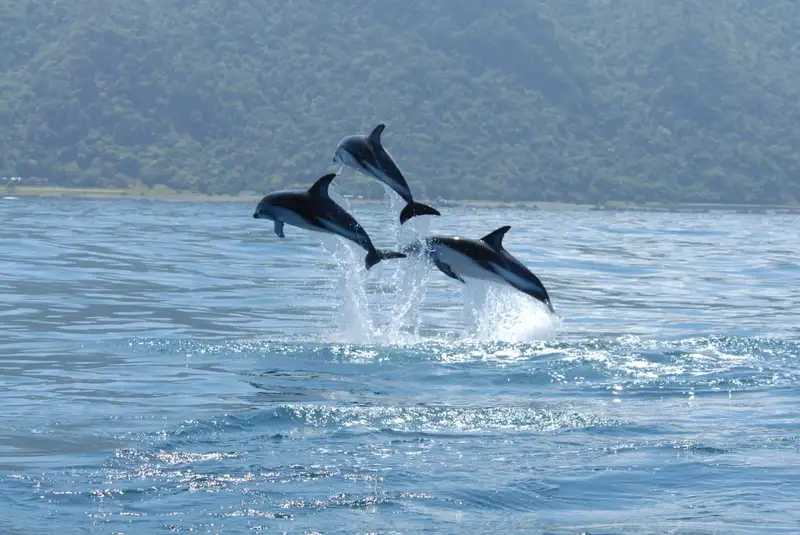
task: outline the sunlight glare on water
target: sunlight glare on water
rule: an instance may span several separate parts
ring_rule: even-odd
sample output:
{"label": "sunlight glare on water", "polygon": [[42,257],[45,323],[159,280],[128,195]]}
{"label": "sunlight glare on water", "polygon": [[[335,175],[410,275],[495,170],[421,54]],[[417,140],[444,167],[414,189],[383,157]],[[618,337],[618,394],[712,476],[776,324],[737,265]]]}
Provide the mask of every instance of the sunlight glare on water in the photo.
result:
{"label": "sunlight glare on water", "polygon": [[443,216],[415,218],[401,227],[397,217],[404,203],[388,191],[382,204],[349,203],[333,187],[334,198],[350,209],[380,249],[397,249],[415,237],[437,232],[478,238],[503,225],[512,225],[503,244],[543,280],[562,319],[552,319],[540,303],[508,288],[471,280],[464,286],[415,259],[386,260],[365,272],[363,250],[340,239],[286,226],[286,239],[276,238],[271,224],[251,218],[254,204],[24,198],[0,200],[0,318],[0,397],[4,410],[0,425],[0,533],[368,533],[796,533],[800,520],[798,319],[800,225],[795,217],[780,215],[610,213],[466,207],[441,208]]}

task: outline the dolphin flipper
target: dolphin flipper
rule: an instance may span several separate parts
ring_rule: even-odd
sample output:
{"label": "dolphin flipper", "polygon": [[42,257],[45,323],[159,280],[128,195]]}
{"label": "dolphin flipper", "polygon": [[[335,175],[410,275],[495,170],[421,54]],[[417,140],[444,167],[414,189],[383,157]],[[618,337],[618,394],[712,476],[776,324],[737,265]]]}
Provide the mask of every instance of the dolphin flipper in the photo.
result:
{"label": "dolphin flipper", "polygon": [[434,215],[441,216],[440,212],[434,208],[425,204],[416,202],[410,202],[402,209],[399,217],[401,225],[413,217],[424,215]]}
{"label": "dolphin flipper", "polygon": [[437,259],[434,259],[434,263],[439,270],[449,277],[459,281],[462,283],[466,284],[463,278],[456,274],[448,264],[444,263]]}
{"label": "dolphin flipper", "polygon": [[277,236],[281,238],[285,237],[283,229],[284,229],[284,223],[281,221],[275,221],[274,224],[274,231]]}
{"label": "dolphin flipper", "polygon": [[374,249],[368,253],[365,259],[365,264],[366,270],[370,270],[371,268],[382,260],[398,258],[406,258],[407,255],[403,253],[392,251],[385,251],[378,249]]}

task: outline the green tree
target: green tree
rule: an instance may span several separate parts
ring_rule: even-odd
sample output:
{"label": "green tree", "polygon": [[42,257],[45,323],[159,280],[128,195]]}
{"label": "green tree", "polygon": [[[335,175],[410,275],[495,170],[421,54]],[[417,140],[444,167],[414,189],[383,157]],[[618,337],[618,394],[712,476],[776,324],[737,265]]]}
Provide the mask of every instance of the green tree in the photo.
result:
{"label": "green tree", "polygon": [[[210,193],[262,192],[291,184],[307,184],[332,168],[333,149],[341,137],[387,123],[384,139],[418,198],[599,202],[611,200],[677,202],[794,203],[800,200],[800,98],[800,59],[795,38],[800,5],[789,1],[616,0],[495,0],[491,2],[400,0],[356,4],[343,0],[284,2],[159,0],[88,2],[76,0],[0,0],[0,175],[41,176],[63,185],[120,186],[141,182]],[[384,189],[373,180],[347,173],[338,186],[347,193],[379,198]]]}

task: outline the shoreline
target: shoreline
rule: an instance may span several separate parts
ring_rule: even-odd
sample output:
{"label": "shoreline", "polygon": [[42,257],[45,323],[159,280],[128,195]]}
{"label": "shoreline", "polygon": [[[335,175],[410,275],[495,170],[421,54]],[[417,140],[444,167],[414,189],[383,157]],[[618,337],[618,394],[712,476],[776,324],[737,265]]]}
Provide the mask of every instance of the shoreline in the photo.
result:
{"label": "shoreline", "polygon": [[[442,208],[461,207],[488,208],[492,207],[513,208],[524,208],[536,210],[573,210],[617,212],[705,213],[725,211],[740,213],[773,213],[800,214],[800,205],[719,204],[711,203],[663,203],[651,202],[640,204],[623,201],[612,201],[602,204],[585,204],[562,202],[530,201],[454,200],[438,203],[431,200],[423,200],[427,204],[434,204]],[[263,196],[250,194],[228,195],[210,195],[195,192],[139,188],[121,189],[19,186],[9,191],[0,188],[0,195],[3,199],[14,198],[34,197],[156,201],[169,202],[228,202],[257,203]],[[384,199],[364,199],[348,198],[350,204],[359,205],[382,204]]]}

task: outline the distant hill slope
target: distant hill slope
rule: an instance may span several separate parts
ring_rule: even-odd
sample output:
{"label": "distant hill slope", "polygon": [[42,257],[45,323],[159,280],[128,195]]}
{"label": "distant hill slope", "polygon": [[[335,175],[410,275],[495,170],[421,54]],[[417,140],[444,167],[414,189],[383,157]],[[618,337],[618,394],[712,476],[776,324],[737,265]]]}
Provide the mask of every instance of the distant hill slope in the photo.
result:
{"label": "distant hill slope", "polygon": [[[419,197],[596,202],[607,200],[755,203],[793,203],[800,200],[800,43],[798,3],[786,1],[527,0],[384,0],[377,2],[290,0],[271,2],[252,0],[146,0],[138,2],[65,0],[0,0],[0,175],[43,176],[65,185],[118,185],[134,181],[213,193],[233,193],[309,182],[331,169],[334,147],[341,137],[387,123],[384,140]],[[356,194],[379,195],[383,190],[375,181],[347,174],[340,186]]]}

